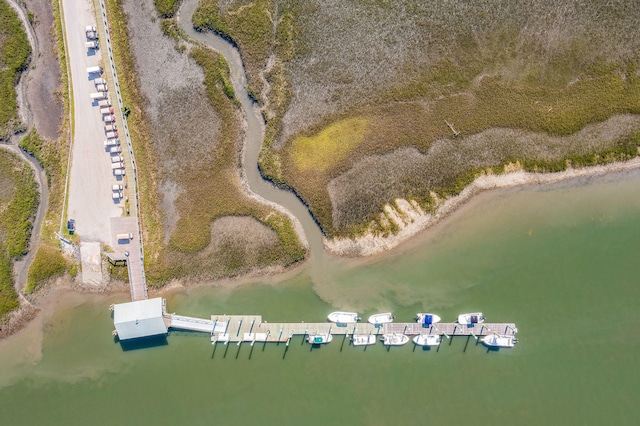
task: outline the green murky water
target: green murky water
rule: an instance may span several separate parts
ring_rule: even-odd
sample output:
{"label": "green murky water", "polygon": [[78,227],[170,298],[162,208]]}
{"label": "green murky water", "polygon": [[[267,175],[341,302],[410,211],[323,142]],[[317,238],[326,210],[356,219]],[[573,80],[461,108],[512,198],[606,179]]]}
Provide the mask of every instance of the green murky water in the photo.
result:
{"label": "green murky water", "polygon": [[411,424],[472,422],[478,424],[635,424],[640,415],[638,391],[640,351],[638,303],[640,299],[640,171],[636,171],[540,187],[512,189],[483,194],[448,220],[390,255],[361,261],[324,259],[324,270],[312,278],[305,270],[283,281],[253,282],[231,289],[201,287],[169,296],[169,311],[202,317],[215,313],[259,313],[268,321],[318,321],[334,308],[357,309],[364,316],[379,310],[393,310],[398,320],[407,320],[423,309],[433,310],[449,321],[460,312],[482,310],[489,321],[513,321],[518,325],[520,342],[514,349],[495,352],[462,337],[447,341],[437,350],[425,351],[409,345],[389,350],[383,347],[353,348],[338,335],[330,345],[313,350],[298,337],[291,345],[211,346],[206,335],[172,333],[163,345],[125,351],[111,339],[112,322],[107,308],[110,303],[125,301],[127,295],[86,297],[72,294],[64,295],[51,315],[0,346],[0,417],[3,424],[358,424]]}

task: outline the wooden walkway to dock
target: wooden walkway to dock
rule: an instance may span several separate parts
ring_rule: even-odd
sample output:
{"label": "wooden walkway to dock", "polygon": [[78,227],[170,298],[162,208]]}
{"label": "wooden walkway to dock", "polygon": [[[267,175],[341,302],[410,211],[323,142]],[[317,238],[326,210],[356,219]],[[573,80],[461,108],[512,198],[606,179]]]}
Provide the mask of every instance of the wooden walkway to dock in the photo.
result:
{"label": "wooden walkway to dock", "polygon": [[174,315],[170,328],[206,332],[211,334],[212,342],[260,342],[283,343],[289,341],[293,336],[300,335],[304,336],[318,334],[346,335],[365,334],[379,335],[388,334],[404,334],[410,336],[421,334],[443,335],[448,337],[457,336],[473,336],[478,337],[493,334],[497,334],[514,336],[518,331],[514,323],[489,323],[477,324],[471,327],[454,323],[438,323],[425,329],[419,322],[382,324],[378,326],[364,322],[360,323],[343,325],[328,322],[316,323],[272,323],[264,321],[261,315],[212,315],[210,320]]}

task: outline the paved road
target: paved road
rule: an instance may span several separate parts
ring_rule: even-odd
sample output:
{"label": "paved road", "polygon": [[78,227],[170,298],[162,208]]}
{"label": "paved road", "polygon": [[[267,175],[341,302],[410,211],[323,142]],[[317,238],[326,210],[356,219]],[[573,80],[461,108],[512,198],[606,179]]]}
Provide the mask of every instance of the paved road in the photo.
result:
{"label": "paved road", "polygon": [[109,155],[105,150],[103,143],[105,137],[103,120],[97,104],[90,99],[90,94],[96,91],[94,83],[85,71],[87,67],[99,65],[103,66],[100,52],[89,54],[85,46],[86,38],[84,30],[86,25],[96,25],[93,4],[88,0],[62,0],[63,9],[73,92],[74,116],[74,135],[69,190],[68,217],[76,219],[76,232],[80,237],[82,242],[102,242],[110,244],[112,239],[111,218],[123,215],[124,201],[114,202],[111,196],[111,186],[115,183],[123,183],[113,175]]}

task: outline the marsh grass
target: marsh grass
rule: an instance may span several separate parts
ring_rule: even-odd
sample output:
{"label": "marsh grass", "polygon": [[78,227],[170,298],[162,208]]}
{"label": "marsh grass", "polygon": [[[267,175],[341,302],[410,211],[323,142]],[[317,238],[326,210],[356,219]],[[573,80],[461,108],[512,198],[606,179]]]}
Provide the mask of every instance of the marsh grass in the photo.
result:
{"label": "marsh grass", "polygon": [[[280,214],[274,213],[270,208],[249,199],[242,190],[239,181],[238,167],[241,135],[240,120],[237,109],[237,102],[230,88],[228,66],[222,56],[206,48],[197,47],[192,49],[190,54],[205,72],[205,84],[208,98],[222,119],[222,128],[214,156],[214,162],[211,166],[192,171],[190,175],[183,178],[183,185],[190,189],[189,193],[179,196],[177,201],[181,212],[176,229],[170,240],[170,247],[184,253],[196,253],[205,249],[211,241],[210,223],[225,216],[248,216],[257,218],[262,224],[274,230],[279,237],[279,244],[269,249],[270,255],[258,262],[260,266],[272,263],[287,265],[299,260],[304,256],[304,252],[288,219]],[[250,267],[239,259],[231,260],[245,251],[236,249],[227,251],[225,263]]]}
{"label": "marsh grass", "polygon": [[18,16],[7,2],[3,1],[0,4],[0,121],[0,140],[6,139],[14,132],[24,126],[18,116],[15,87],[22,71],[26,69],[30,61],[31,50],[26,33]]}
{"label": "marsh grass", "polygon": [[154,0],[154,4],[156,9],[162,18],[172,18],[180,5],[181,0]]}
{"label": "marsh grass", "polygon": [[193,15],[193,26],[200,31],[208,30],[219,34],[237,44],[241,53],[247,71],[248,81],[248,91],[254,99],[261,100],[261,93],[263,89],[263,83],[259,77],[260,71],[265,65],[275,46],[274,34],[275,30],[274,20],[275,0],[256,0],[248,3],[238,2],[223,8],[217,0],[202,0]]}
{"label": "marsh grass", "polygon": [[18,297],[14,287],[12,264],[12,260],[22,257],[27,251],[39,196],[31,167],[14,154],[5,150],[0,150],[0,212],[0,322],[4,321],[7,313],[18,307]]}
{"label": "marsh grass", "polygon": [[[141,59],[139,40],[128,38],[122,1],[110,0],[111,33],[119,50],[116,54],[124,102],[132,107],[129,121],[138,167],[142,218],[145,241],[145,267],[149,284],[157,286],[177,277],[210,279],[238,274],[255,268],[276,264],[285,266],[303,258],[304,252],[286,218],[270,223],[275,214],[270,208],[248,198],[241,187],[238,170],[242,136],[241,119],[230,79],[228,67],[223,57],[208,49],[192,45],[186,41],[172,19],[165,19],[160,22],[162,32],[172,38],[179,54],[189,55],[191,66],[184,72],[192,79],[202,69],[204,78],[201,92],[195,79],[191,85],[190,97],[177,85],[157,88],[137,80],[136,61],[142,61],[143,66],[154,66],[147,57]],[[233,238],[220,234],[217,224],[221,220],[241,221],[249,217],[256,218],[252,235],[247,228],[239,228]],[[145,40],[145,49],[149,42],[164,52],[166,40]],[[176,114],[182,118],[166,124],[161,118]],[[170,72],[158,75],[158,82],[170,76]],[[273,235],[262,242],[262,230]],[[202,111],[213,108],[213,113],[195,113],[194,108]],[[157,92],[160,96],[149,96],[144,90]],[[132,22],[140,23],[140,16],[131,16]],[[257,246],[246,246],[244,237]],[[138,13],[129,7],[127,13]],[[174,221],[168,229],[166,223]],[[179,57],[181,64],[186,57]],[[169,202],[162,199],[169,195]]]}
{"label": "marsh grass", "polygon": [[[457,193],[486,167],[499,169],[509,162],[518,160],[527,170],[556,171],[567,167],[603,163],[635,156],[638,148],[636,119],[617,121],[613,128],[605,122],[617,114],[640,114],[639,38],[633,36],[640,22],[640,10],[629,0],[617,4],[539,1],[525,3],[501,1],[491,3],[457,1],[428,3],[412,1],[351,2],[329,1],[319,2],[278,2],[279,9],[294,9],[292,28],[300,29],[297,37],[292,38],[294,57],[286,62],[284,75],[294,94],[278,128],[285,147],[267,143],[261,156],[261,170],[269,177],[301,195],[328,236],[357,234],[371,227],[385,228],[377,221],[383,206],[400,197],[418,200],[425,209],[431,208],[430,191],[443,195]],[[316,139],[334,124],[356,117],[370,122],[363,143],[350,145],[349,150],[321,170],[300,167],[300,137]],[[571,138],[593,123],[603,123],[606,132],[599,136],[602,143]],[[481,140],[490,133],[493,139],[482,142],[482,150],[470,150],[465,141],[477,134]],[[513,137],[507,129],[520,129],[524,135],[512,146]],[[452,122],[462,136],[456,139],[444,121]],[[451,147],[442,149],[444,141]]]}
{"label": "marsh grass", "polygon": [[36,252],[34,259],[29,269],[25,291],[28,294],[33,292],[40,288],[43,284],[56,277],[63,275],[68,270],[68,262],[62,253],[59,248],[52,247],[45,244],[41,244]]}

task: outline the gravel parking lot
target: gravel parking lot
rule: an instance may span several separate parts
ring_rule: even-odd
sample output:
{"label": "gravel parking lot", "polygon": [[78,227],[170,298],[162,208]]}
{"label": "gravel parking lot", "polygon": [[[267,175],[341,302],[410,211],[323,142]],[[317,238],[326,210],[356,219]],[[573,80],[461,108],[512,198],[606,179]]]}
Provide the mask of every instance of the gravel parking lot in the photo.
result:
{"label": "gravel parking lot", "polygon": [[114,201],[112,197],[112,185],[116,183],[124,183],[122,177],[116,178],[112,173],[110,155],[105,149],[104,143],[105,137],[104,124],[97,102],[90,99],[90,94],[96,91],[93,79],[101,77],[96,74],[88,75],[86,68],[98,65],[103,66],[100,51],[88,50],[85,46],[86,40],[85,25],[96,25],[92,2],[86,1],[62,0],[66,34],[69,51],[70,72],[73,88],[74,118],[74,136],[70,174],[68,216],[76,220],[76,232],[80,237],[82,242],[111,242],[111,218],[122,216],[124,208],[124,200]]}

